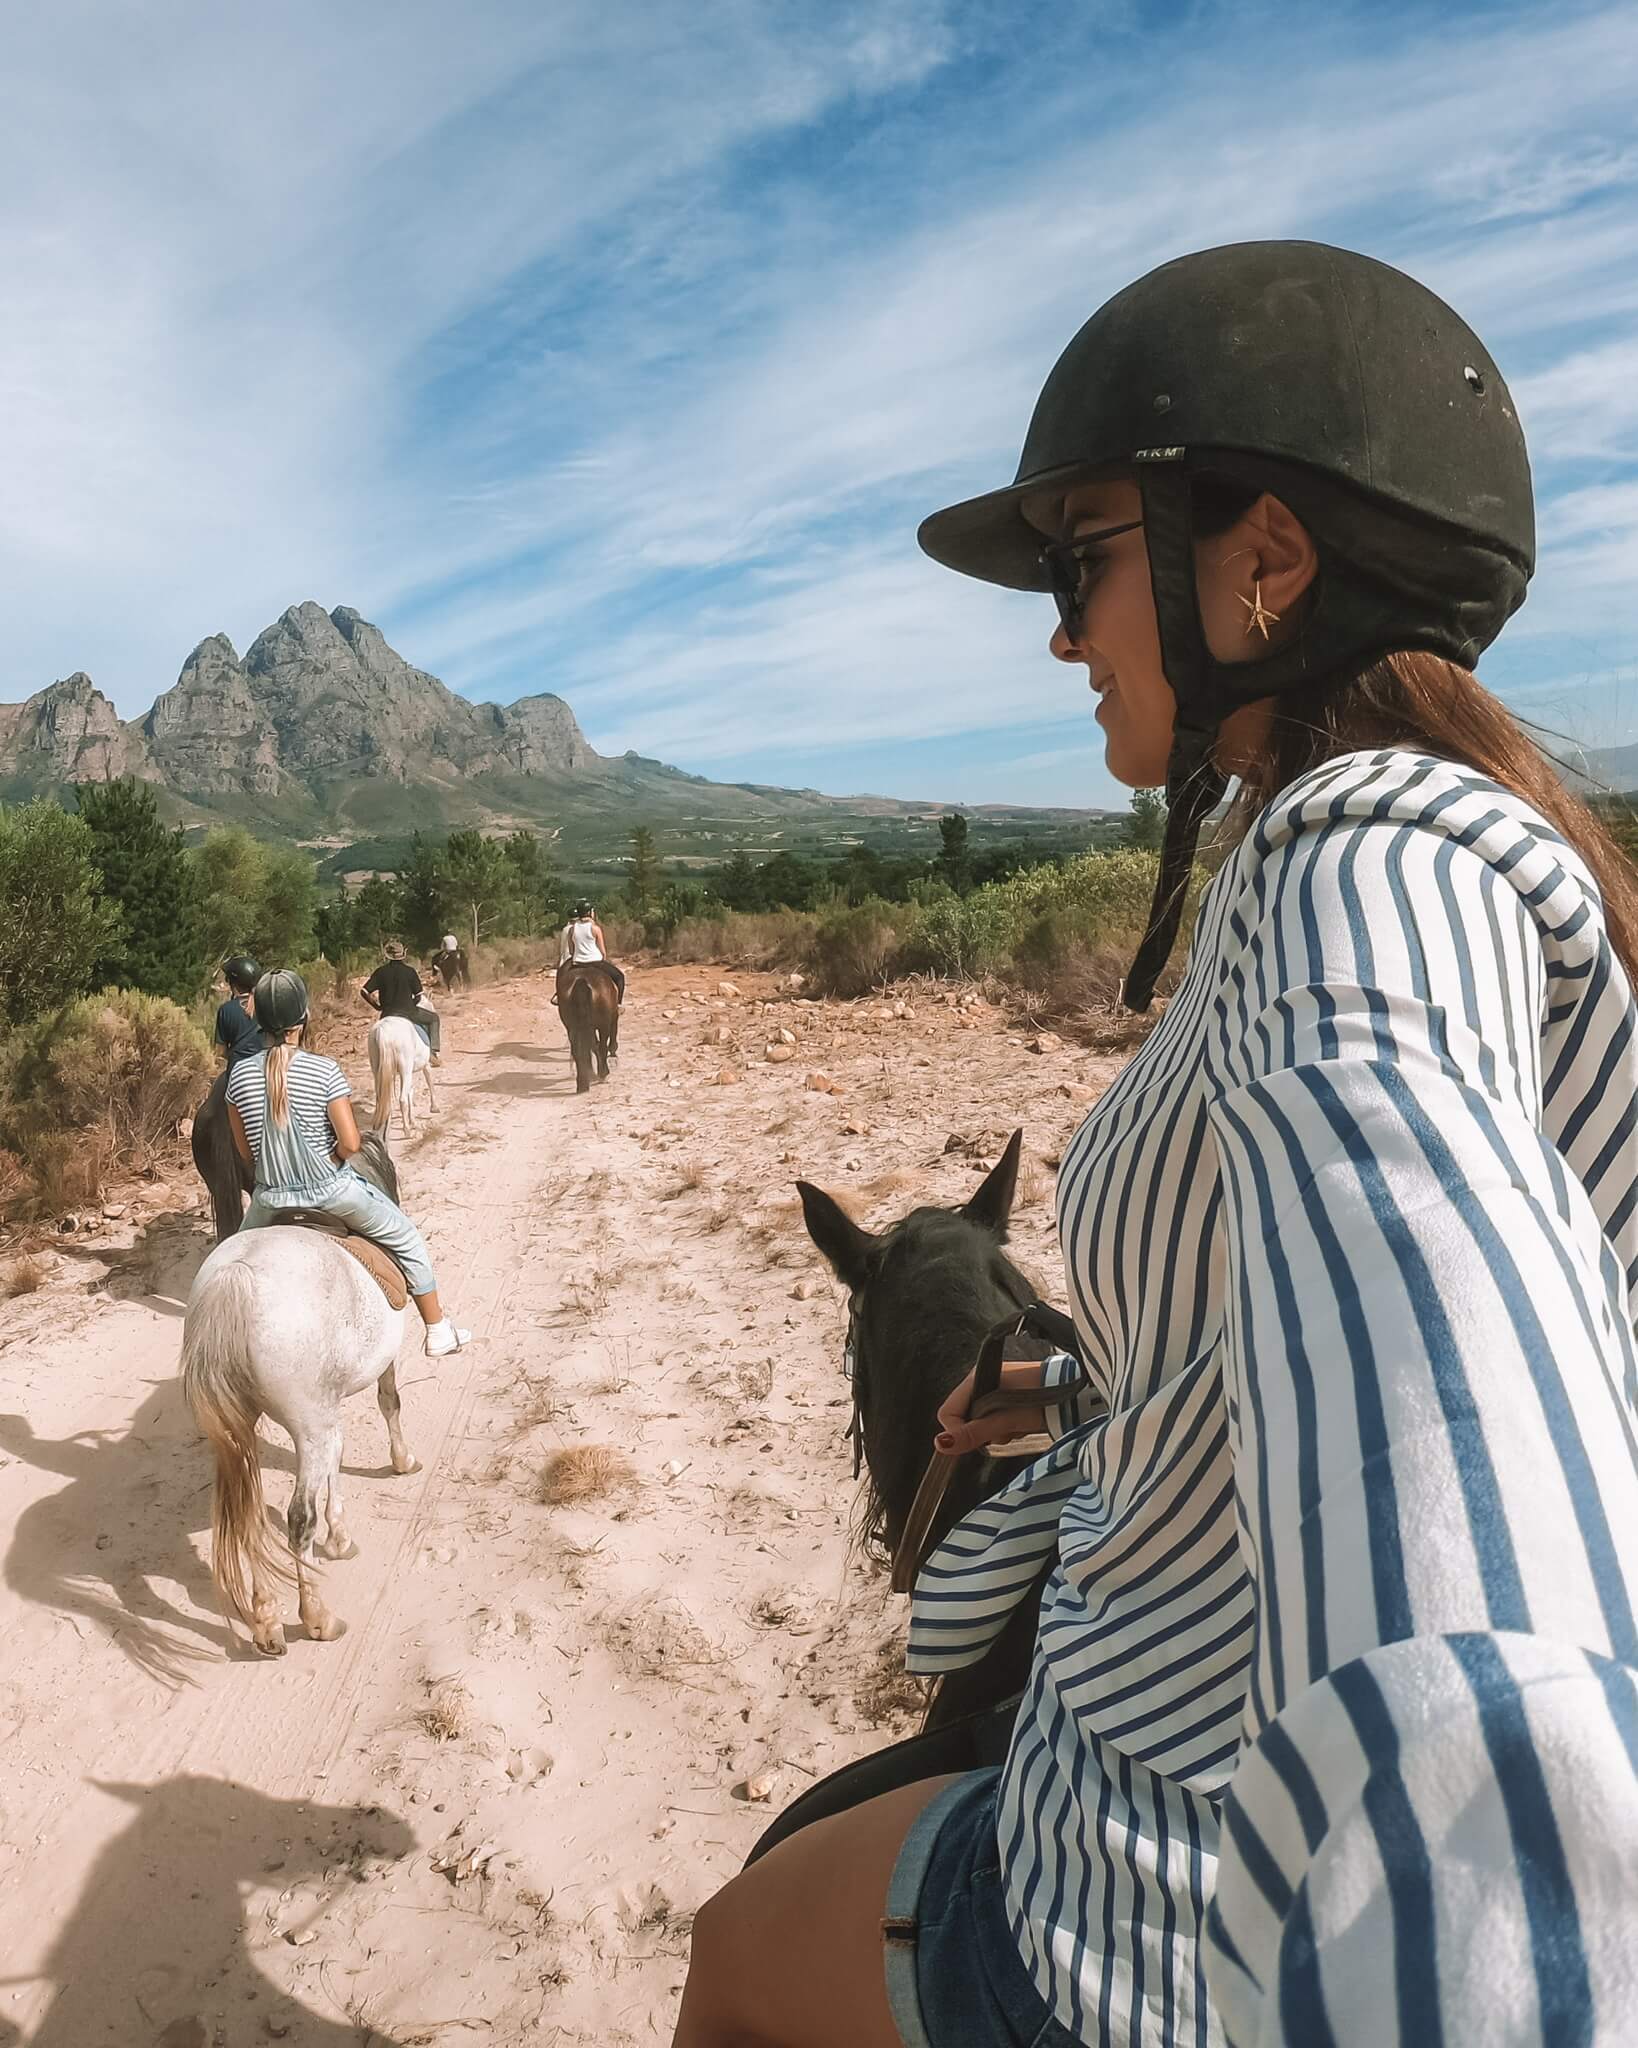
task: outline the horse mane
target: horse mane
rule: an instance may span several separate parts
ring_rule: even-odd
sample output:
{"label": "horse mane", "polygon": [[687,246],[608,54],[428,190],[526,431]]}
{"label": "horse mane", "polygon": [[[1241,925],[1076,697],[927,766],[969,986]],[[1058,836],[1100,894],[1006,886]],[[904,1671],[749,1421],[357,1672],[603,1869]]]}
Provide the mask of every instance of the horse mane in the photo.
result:
{"label": "horse mane", "polygon": [[362,1136],[358,1150],[352,1156],[351,1162],[358,1173],[396,1203],[400,1197],[396,1167],[391,1157],[385,1134],[377,1130],[371,1130]]}

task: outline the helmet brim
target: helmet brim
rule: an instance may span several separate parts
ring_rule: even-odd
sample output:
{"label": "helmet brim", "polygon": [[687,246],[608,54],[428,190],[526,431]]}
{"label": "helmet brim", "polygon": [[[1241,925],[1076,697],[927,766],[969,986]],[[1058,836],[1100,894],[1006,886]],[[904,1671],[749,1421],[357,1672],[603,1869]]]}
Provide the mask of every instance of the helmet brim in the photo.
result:
{"label": "helmet brim", "polygon": [[1104,461],[1066,464],[1019,480],[1013,484],[955,504],[929,515],[918,527],[917,541],[927,556],[960,574],[1019,591],[1045,592],[1052,588],[1041,555],[1049,537],[1025,517],[1024,504],[1044,493],[1061,492],[1129,472],[1129,463]]}

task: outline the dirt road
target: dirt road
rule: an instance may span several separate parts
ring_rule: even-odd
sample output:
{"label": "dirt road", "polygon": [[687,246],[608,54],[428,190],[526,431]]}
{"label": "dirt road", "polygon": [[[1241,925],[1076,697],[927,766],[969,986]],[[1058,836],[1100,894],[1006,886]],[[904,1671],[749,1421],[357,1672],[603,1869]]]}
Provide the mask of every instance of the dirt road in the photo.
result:
{"label": "dirt road", "polygon": [[[47,1288],[0,1309],[0,2039],[45,2048],[395,2048],[666,2041],[683,1977],[690,1913],[738,1864],[770,1814],[818,1775],[907,1729],[913,1697],[898,1668],[903,1606],[847,1542],[852,1501],[839,1294],[807,1243],[790,1185],[799,1174],[833,1188],[872,1224],[924,1200],[959,1201],[1017,1122],[1028,1134],[1014,1251],[1057,1295],[1049,1165],[1116,1065],[1050,1042],[1038,1053],[983,1005],[921,991],[899,1001],[812,1005],[768,978],[692,968],[636,975],[613,1080],[581,1099],[540,980],[489,987],[449,1006],[437,1118],[399,1156],[406,1204],[424,1225],[446,1298],[479,1339],[463,1356],[431,1365],[411,1336],[399,1370],[417,1475],[392,1477],[374,1403],[353,1404],[344,1459],[358,1559],[328,1569],[326,1595],[350,1628],[335,1645],[293,1639],[282,1663],[256,1660],[220,1619],[207,1572],[209,1470],[176,1383],[183,1302],[210,1239],[194,1188],[181,1180],[65,1241]],[[568,1504],[542,1499],[542,1475],[558,1453],[598,1445],[618,1454],[630,1482]],[[291,1461],[282,1439],[265,1447],[271,1499],[282,1509]],[[332,1046],[368,1097],[361,1023]]]}

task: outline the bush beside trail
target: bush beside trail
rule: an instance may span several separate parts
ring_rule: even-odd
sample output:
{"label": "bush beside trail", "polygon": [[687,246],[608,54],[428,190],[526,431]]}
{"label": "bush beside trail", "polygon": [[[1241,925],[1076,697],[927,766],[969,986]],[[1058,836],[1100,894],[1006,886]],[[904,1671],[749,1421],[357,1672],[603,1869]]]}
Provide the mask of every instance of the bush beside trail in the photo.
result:
{"label": "bush beside trail", "polygon": [[[848,1000],[909,974],[997,982],[1033,1017],[1073,1023],[1080,1014],[1114,1003],[1128,962],[1144,930],[1159,865],[1154,852],[1119,848],[1021,871],[962,895],[936,880],[921,885],[911,900],[899,904],[872,897],[856,905],[838,901],[817,911],[747,914],[724,911],[687,918],[649,948],[652,956],[669,963],[719,962],[730,967],[799,969],[812,992]],[[1191,915],[1208,872],[1202,865],[1195,871],[1185,915]],[[1161,984],[1163,993],[1176,985],[1176,965]]]}
{"label": "bush beside trail", "polygon": [[40,1018],[8,1039],[0,1063],[0,1144],[7,1156],[11,1214],[47,1214],[95,1199],[112,1168],[146,1169],[178,1148],[180,1128],[208,1088],[215,1064],[205,1035],[176,1003],[132,990],[110,989]]}

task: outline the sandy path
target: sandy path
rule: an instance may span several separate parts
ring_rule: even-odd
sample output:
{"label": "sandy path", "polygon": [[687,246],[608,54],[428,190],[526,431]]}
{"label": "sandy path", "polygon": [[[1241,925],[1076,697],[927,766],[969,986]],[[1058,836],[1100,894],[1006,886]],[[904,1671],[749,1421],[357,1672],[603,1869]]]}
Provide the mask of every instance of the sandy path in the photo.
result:
{"label": "sandy path", "polygon": [[[990,1158],[1012,1123],[1027,1124],[1029,1158],[1014,1247],[1051,1285],[1050,1162],[1113,1066],[1053,1044],[1037,1055],[980,1005],[805,1005],[770,980],[698,968],[637,976],[613,1082],[580,1100],[539,982],[502,984],[451,1006],[436,1123],[400,1155],[406,1203],[424,1224],[448,1297],[482,1342],[434,1369],[411,1338],[401,1370],[407,1431],[424,1471],[393,1478],[373,1403],[354,1403],[347,1436],[348,1505],[361,1556],[328,1572],[328,1595],[350,1632],[267,1664],[231,1646],[205,1571],[209,1471],[176,1389],[181,1303],[208,1242],[191,1187],[167,1191],[70,1249],[46,1291],[5,1305],[0,1330],[0,1526],[8,1532],[0,1620],[0,2039],[47,2048],[238,2048],[277,2039],[314,2047],[667,2041],[693,1907],[736,1867],[770,1813],[818,1775],[907,1728],[908,1689],[894,1673],[902,1606],[847,1548],[851,1488],[838,1295],[804,1238],[790,1186],[799,1172],[847,1195],[871,1223],[972,1188],[977,1158],[943,1150],[953,1133]],[[630,1460],[631,1486],[569,1507],[541,1502],[539,1474],[556,1451],[609,1445]],[[291,1460],[282,1441],[267,1445],[271,1496],[282,1507]],[[784,1064],[762,1058],[782,1028],[797,1041]],[[363,1082],[360,1031],[336,1049]],[[803,1085],[817,1069],[844,1087],[836,1096]]]}

